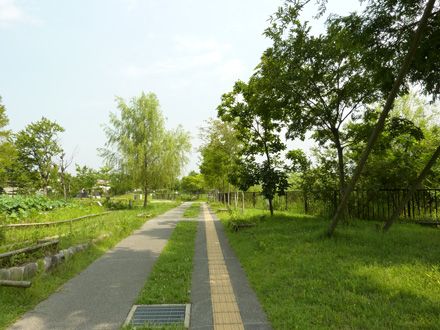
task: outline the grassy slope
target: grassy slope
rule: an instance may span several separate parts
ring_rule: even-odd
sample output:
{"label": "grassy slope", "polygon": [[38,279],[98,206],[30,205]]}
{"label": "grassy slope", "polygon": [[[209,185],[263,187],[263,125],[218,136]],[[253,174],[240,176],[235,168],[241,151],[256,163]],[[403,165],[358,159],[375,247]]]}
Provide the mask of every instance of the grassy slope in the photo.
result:
{"label": "grassy slope", "polygon": [[[411,225],[395,225],[387,235],[377,231],[374,222],[358,222],[349,226],[339,226],[335,239],[325,239],[322,235],[329,221],[318,218],[278,214],[272,219],[268,216],[261,220],[262,211],[251,210],[237,218],[252,219],[258,222],[257,226],[234,233],[228,230],[227,235],[243,266],[250,281],[275,329],[341,328],[372,329],[394,328],[399,329],[440,328],[440,230]],[[219,213],[222,220],[226,223],[230,217],[227,213]]]}
{"label": "grassy slope", "polygon": [[[70,259],[59,266],[53,271],[49,273],[41,274],[32,280],[32,287],[28,289],[23,289],[0,287],[0,329],[4,328],[25,312],[29,310],[56,290],[61,285],[86,267],[106,251],[143,224],[146,218],[136,216],[141,212],[140,209],[127,211],[119,211],[115,213],[103,216],[87,223],[82,232],[90,238],[104,232],[111,234],[109,238],[95,245],[86,251],[76,254]],[[164,212],[176,206],[176,204],[170,203],[155,203],[148,207],[147,212],[153,216]],[[98,223],[101,225],[93,226]]]}

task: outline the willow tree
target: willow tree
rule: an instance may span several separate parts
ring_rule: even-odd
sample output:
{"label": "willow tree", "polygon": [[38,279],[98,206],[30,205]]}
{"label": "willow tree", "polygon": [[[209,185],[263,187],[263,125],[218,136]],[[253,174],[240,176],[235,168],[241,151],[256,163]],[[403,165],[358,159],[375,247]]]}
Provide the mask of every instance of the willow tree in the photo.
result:
{"label": "willow tree", "polygon": [[130,176],[134,185],[142,189],[144,196],[143,207],[147,206],[149,192],[153,189],[165,187],[175,180],[180,173],[187,160],[186,154],[190,151],[190,135],[179,127],[176,131],[166,131],[165,126],[165,121],[159,106],[159,101],[154,93],[142,94],[138,97],[132,98],[128,104],[120,96],[116,100],[119,113],[110,113],[110,124],[104,128],[107,139],[106,148],[101,150],[101,155],[105,157],[108,163],[119,168]]}

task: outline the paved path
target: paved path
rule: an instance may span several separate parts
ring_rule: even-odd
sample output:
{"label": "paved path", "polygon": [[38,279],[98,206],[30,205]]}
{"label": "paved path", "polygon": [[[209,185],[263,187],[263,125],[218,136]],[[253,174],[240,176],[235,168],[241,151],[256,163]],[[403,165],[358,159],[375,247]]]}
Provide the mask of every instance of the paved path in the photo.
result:
{"label": "paved path", "polygon": [[57,292],[53,294],[46,300],[37,305],[35,309],[25,314],[20,320],[9,328],[14,329],[119,329],[142,288],[153,265],[165,245],[182,213],[190,203],[186,203],[162,215],[148,221],[138,230],[122,241],[78,275],[69,281]]}
{"label": "paved path", "polygon": [[196,241],[195,261],[192,282],[191,307],[191,329],[216,330],[229,329],[234,330],[249,329],[256,329],[267,330],[271,328],[254,292],[250,287],[243,270],[228,243],[221,224],[204,203]]}

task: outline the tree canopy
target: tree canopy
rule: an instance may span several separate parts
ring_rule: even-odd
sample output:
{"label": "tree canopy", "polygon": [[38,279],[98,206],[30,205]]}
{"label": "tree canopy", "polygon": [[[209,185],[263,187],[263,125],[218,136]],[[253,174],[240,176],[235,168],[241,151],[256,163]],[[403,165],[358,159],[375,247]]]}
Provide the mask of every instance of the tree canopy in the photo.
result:
{"label": "tree canopy", "polygon": [[119,113],[110,113],[110,124],[104,128],[108,140],[105,149],[101,149],[101,153],[112,167],[116,167],[131,177],[135,186],[141,188],[144,194],[144,208],[147,204],[148,193],[155,189],[170,185],[176,180],[187,160],[187,154],[191,148],[189,134],[180,127],[173,131],[166,131],[164,118],[159,106],[159,101],[154,93],[142,94],[138,97],[133,97],[128,104],[120,96],[116,100]]}

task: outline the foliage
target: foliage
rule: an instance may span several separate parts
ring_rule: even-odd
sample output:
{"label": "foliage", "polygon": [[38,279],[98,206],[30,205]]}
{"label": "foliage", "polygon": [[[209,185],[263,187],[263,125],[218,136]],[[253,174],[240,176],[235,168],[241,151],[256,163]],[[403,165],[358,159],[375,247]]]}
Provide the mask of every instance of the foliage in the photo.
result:
{"label": "foliage", "polygon": [[[438,113],[432,112],[426,104],[414,94],[408,94],[397,99],[395,106],[386,122],[384,131],[373,149],[359,184],[366,189],[393,188],[407,188],[423,167],[429,157],[440,142],[439,136],[440,128],[438,124]],[[379,115],[378,108],[372,108],[364,114],[363,122],[349,125],[349,133],[352,139],[348,155],[352,160],[358,159]],[[426,186],[436,188],[438,184],[440,173],[436,172],[430,178]]]}
{"label": "foliage", "polygon": [[58,134],[65,130],[60,125],[43,117],[42,119],[34,123],[27,125],[24,130],[17,133],[15,139],[15,143],[18,153],[18,161],[23,164],[24,170],[30,174],[34,173],[38,178],[37,187],[43,188],[46,196],[48,192],[49,180],[55,168],[54,157],[58,155],[62,152],[58,139]]}
{"label": "foliage", "polygon": [[[232,176],[232,183],[244,191],[253,185],[261,184],[263,193],[268,200],[271,213],[273,213],[272,201],[275,194],[283,194],[288,185],[287,176],[285,168],[279,160],[280,154],[286,147],[279,137],[282,126],[282,117],[277,116],[279,112],[279,104],[272,94],[273,90],[268,84],[267,80],[254,75],[247,84],[241,81],[235,83],[233,91],[222,96],[222,102],[218,108],[218,115],[223,121],[228,122],[233,126],[242,145],[236,171]],[[265,159],[261,162],[258,157]]]}
{"label": "foliage", "polygon": [[326,33],[316,36],[310,35],[310,29],[307,23],[299,23],[299,8],[286,6],[280,9],[272,19],[270,27],[265,32],[273,41],[273,45],[264,52],[261,63],[258,68],[257,74],[267,78],[277,90],[277,96],[282,99],[288,129],[287,138],[304,138],[304,133],[313,129],[312,138],[316,140],[320,146],[333,150],[338,167],[339,187],[342,192],[345,185],[346,167],[343,153],[347,138],[343,129],[345,121],[356,119],[358,115],[363,109],[364,105],[376,100],[378,89],[369,73],[365,69],[360,57],[362,49],[355,44],[346,42],[346,36],[348,32],[333,22],[328,23]]}
{"label": "foliage", "polygon": [[[402,329],[437,328],[440,321],[440,269],[438,265],[438,251],[440,244],[436,230],[414,225],[401,225],[393,227],[386,238],[378,233],[374,222],[357,222],[349,226],[341,227],[334,240],[322,239],[322,227],[327,225],[328,220],[324,219],[280,213],[269,219],[261,220],[262,211],[248,210],[240,218],[245,221],[254,221],[258,225],[239,232],[227,231],[228,240],[234,250],[274,329],[322,329],[367,329],[398,328]],[[224,222],[230,221],[227,213],[218,213]]]}
{"label": "foliage", "polygon": [[76,195],[82,191],[83,189],[90,194],[93,187],[95,187],[97,181],[100,175],[99,171],[92,168],[85,166],[81,166],[75,163],[76,174],[72,181],[71,188],[72,194]]}
{"label": "foliage", "polygon": [[32,211],[46,211],[67,206],[69,203],[63,200],[53,200],[46,197],[37,195],[33,196],[25,196],[17,195],[12,197],[5,195],[0,195],[0,213],[7,216],[11,218],[21,218],[28,217]]}
{"label": "foliage", "polygon": [[203,175],[194,171],[191,171],[188,175],[183,177],[181,180],[181,188],[183,192],[194,194],[199,193],[203,193],[205,184]]}
{"label": "foliage", "polygon": [[14,145],[11,139],[12,135],[10,130],[5,129],[9,122],[8,118],[7,118],[5,106],[1,103],[2,101],[0,96],[0,187],[4,187],[7,183],[8,177],[8,170],[12,167],[15,162],[16,156],[16,150]]}
{"label": "foliage", "polygon": [[207,126],[201,129],[201,135],[203,143],[199,150],[201,155],[200,171],[208,188],[215,189],[224,192],[228,190],[228,186],[231,177],[236,169],[236,163],[239,157],[240,151],[242,147],[236,132],[231,124],[217,119],[212,119],[207,122]]}
{"label": "foliage", "polygon": [[101,155],[105,157],[110,166],[120,170],[130,176],[134,185],[142,189],[144,196],[144,206],[146,206],[148,193],[153,189],[162,188],[173,185],[187,160],[186,154],[190,149],[189,135],[180,127],[172,131],[166,131],[164,124],[164,119],[159,107],[158,98],[152,93],[147,94],[143,93],[138,97],[132,98],[128,105],[121,97],[117,99],[120,116],[114,113],[110,113],[110,125],[105,128],[108,141],[106,145],[108,149],[101,149]]}
{"label": "foliage", "polygon": [[[362,60],[368,71],[374,73],[374,79],[381,84],[381,88],[385,93],[389,91],[407,52],[416,27],[419,22],[422,13],[428,1],[392,0],[384,1],[370,1],[362,13],[355,13],[342,17],[335,15],[330,19],[337,25],[349,31],[346,36],[348,41],[362,48]],[[437,1],[428,20],[427,27],[423,33],[419,46],[411,65],[408,75],[400,91],[408,91],[410,84],[417,84],[422,86],[425,93],[437,99],[440,92],[440,56],[438,50],[440,46],[440,40],[438,36],[440,32],[440,6]]]}

